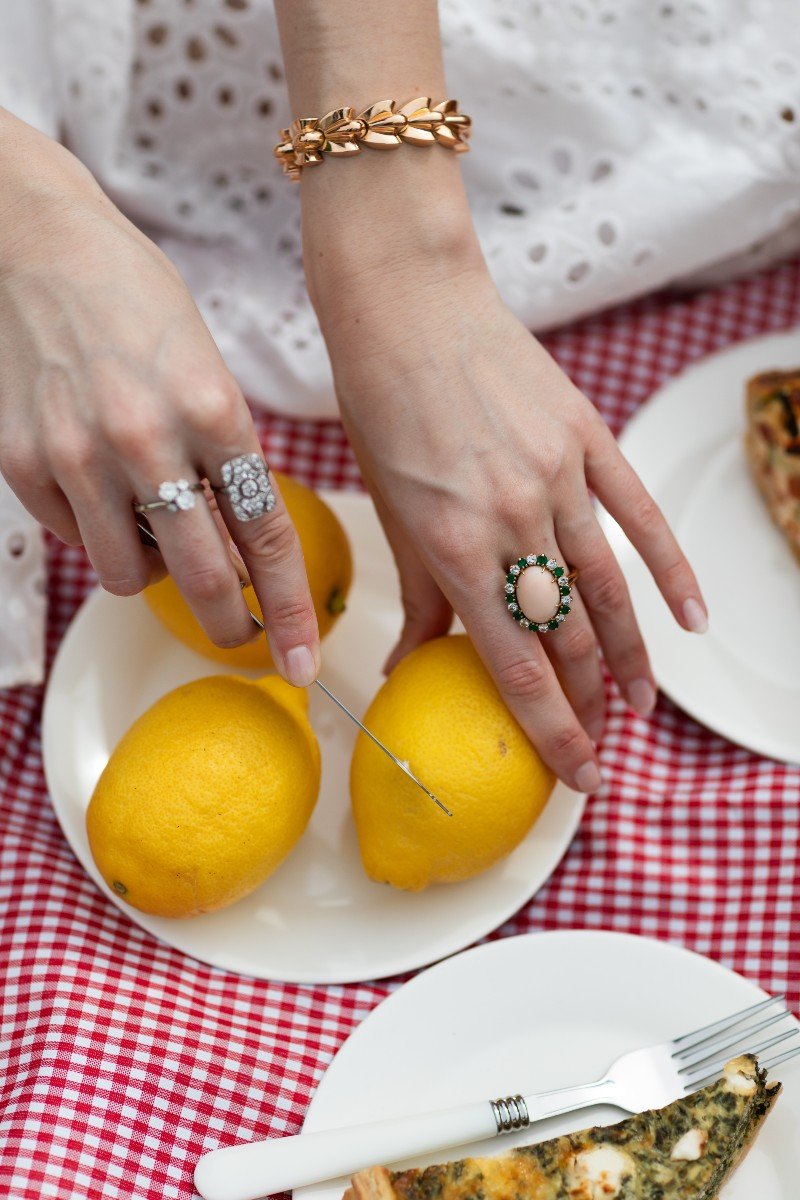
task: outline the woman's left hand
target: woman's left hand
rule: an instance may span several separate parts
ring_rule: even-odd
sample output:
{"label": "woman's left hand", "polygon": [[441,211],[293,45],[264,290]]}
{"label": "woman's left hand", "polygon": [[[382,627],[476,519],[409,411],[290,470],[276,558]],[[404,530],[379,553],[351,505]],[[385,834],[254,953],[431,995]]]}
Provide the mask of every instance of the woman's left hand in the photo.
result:
{"label": "woman's left hand", "polygon": [[[387,666],[428,638],[447,632],[455,609],[513,713],[550,766],[568,784],[586,792],[600,784],[595,746],[604,721],[604,689],[598,649],[632,708],[646,715],[656,700],[654,680],[623,576],[599,524],[590,499],[590,488],[621,525],[646,562],[679,624],[699,632],[705,625],[705,608],[696,579],[659,509],[621,453],[601,415],[501,301],[479,255],[456,253],[378,256],[379,269],[371,270],[363,257],[344,285],[340,273],[313,266],[308,275],[331,357],[343,420],[396,556],[402,584],[406,625]],[[545,553],[581,573],[571,614],[558,630],[542,635],[522,629],[511,618],[502,599],[507,566],[530,552]],[[335,276],[335,305],[329,285]]]}

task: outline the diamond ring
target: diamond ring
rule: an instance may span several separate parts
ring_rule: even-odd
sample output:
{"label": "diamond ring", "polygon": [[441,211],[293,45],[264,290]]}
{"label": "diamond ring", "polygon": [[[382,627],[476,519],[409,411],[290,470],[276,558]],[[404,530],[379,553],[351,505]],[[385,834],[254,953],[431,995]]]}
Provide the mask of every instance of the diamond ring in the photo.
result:
{"label": "diamond ring", "polygon": [[141,503],[133,503],[134,511],[138,513],[145,513],[153,510],[165,508],[170,512],[186,511],[194,507],[196,502],[195,493],[203,490],[202,482],[191,483],[185,479],[180,479],[176,481],[165,481],[159,485],[157,492],[159,498],[153,501]]}
{"label": "diamond ring", "polygon": [[242,522],[249,521],[274,510],[277,500],[269,478],[269,465],[257,452],[237,456],[223,463],[221,469],[222,485],[212,485],[213,492],[225,494],[230,502],[236,519]]}
{"label": "diamond ring", "polygon": [[578,571],[569,572],[555,560],[544,554],[530,554],[520,558],[507,569],[504,597],[509,614],[521,627],[541,633],[557,630],[569,614],[572,602],[572,586],[577,578]]}

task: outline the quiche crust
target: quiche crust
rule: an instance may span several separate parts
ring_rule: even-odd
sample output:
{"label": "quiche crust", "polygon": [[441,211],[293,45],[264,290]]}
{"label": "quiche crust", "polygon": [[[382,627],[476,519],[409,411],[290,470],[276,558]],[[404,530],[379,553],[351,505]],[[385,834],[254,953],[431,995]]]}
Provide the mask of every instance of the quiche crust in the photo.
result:
{"label": "quiche crust", "polygon": [[746,384],[746,428],[744,441],[746,457],[753,477],[765,501],[773,521],[787,539],[796,558],[800,563],[800,367],[787,371],[769,371],[753,377]]}
{"label": "quiche crust", "polygon": [[718,1081],[661,1109],[642,1112],[614,1125],[587,1129],[533,1145],[522,1146],[492,1157],[468,1158],[418,1169],[392,1171],[385,1167],[374,1167],[355,1174],[342,1200],[713,1200],[753,1142],[780,1091],[780,1082],[768,1083],[754,1056],[742,1055],[728,1063]]}

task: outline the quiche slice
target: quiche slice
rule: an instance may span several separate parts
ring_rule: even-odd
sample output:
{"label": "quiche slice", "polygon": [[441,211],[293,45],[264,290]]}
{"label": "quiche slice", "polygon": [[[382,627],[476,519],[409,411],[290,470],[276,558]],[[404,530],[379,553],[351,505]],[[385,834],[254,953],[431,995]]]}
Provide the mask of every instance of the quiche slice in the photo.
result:
{"label": "quiche slice", "polygon": [[745,451],[752,473],[766,503],[774,522],[785,535],[796,558],[800,561],[800,368],[788,371],[770,371],[751,378],[747,383],[746,398],[747,426],[745,436]]}
{"label": "quiche slice", "polygon": [[612,1126],[597,1127],[532,1145],[518,1147],[495,1157],[469,1158],[419,1169],[392,1171],[380,1166],[356,1173],[342,1200],[713,1200],[755,1138],[780,1091],[780,1082],[768,1083],[754,1056],[743,1055],[728,1062],[719,1081],[661,1109],[640,1113]]}

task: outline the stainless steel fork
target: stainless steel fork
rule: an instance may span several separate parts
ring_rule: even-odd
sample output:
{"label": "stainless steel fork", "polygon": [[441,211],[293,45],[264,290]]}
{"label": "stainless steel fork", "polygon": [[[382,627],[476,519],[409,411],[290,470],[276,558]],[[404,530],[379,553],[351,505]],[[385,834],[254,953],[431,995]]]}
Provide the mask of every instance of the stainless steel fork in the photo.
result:
{"label": "stainless steel fork", "polygon": [[[715,1078],[728,1060],[745,1051],[759,1056],[784,1044],[784,1048],[759,1064],[768,1070],[800,1053],[800,1029],[783,1003],[785,997],[775,996],[675,1039],[628,1052],[612,1063],[603,1079],[591,1083],[527,1096],[515,1095],[401,1118],[256,1142],[212,1151],[199,1160],[194,1176],[196,1188],[205,1200],[250,1200],[354,1172],[373,1163],[389,1163],[518,1130],[545,1118],[605,1102],[631,1113],[664,1106]],[[790,1019],[792,1026],[778,1029]]]}

